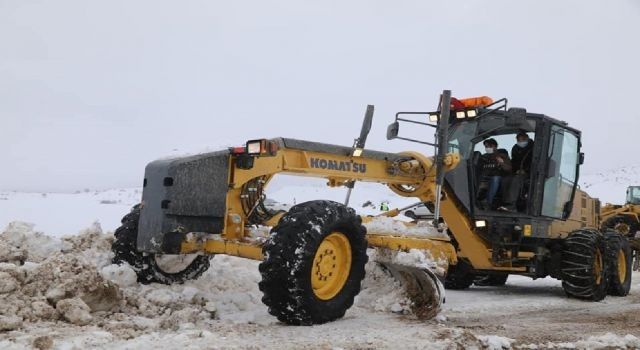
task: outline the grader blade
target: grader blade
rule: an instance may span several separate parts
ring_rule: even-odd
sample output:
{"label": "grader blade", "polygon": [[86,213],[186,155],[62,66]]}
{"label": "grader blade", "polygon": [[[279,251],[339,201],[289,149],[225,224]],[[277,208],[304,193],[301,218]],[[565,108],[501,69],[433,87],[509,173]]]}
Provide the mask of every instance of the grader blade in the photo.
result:
{"label": "grader blade", "polygon": [[395,263],[377,261],[380,267],[386,271],[399,282],[404,289],[407,296],[412,302],[411,311],[420,319],[425,320],[433,318],[438,315],[445,300],[445,289],[438,277],[434,272],[427,268],[403,265]]}

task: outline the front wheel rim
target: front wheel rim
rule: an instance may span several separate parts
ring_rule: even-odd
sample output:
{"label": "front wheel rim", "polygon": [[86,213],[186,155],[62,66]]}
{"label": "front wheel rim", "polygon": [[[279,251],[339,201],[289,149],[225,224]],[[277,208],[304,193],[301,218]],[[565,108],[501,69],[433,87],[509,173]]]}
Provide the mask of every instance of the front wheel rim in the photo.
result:
{"label": "front wheel rim", "polygon": [[621,248],[618,253],[618,278],[619,276],[620,283],[624,283],[626,280],[627,270],[627,266],[626,253]]}
{"label": "front wheel rim", "polygon": [[603,268],[602,255],[600,251],[598,250],[597,249],[594,258],[593,267],[593,271],[595,279],[596,284],[599,285],[602,283],[602,274]]}
{"label": "front wheel rim", "polygon": [[325,237],[318,247],[313,261],[313,265],[311,271],[311,281],[313,291],[316,297],[321,300],[329,300],[333,298],[342,290],[346,283],[350,273],[352,262],[352,254],[351,245],[348,238],[342,233],[336,231]]}
{"label": "front wheel rim", "polygon": [[631,229],[629,225],[623,222],[622,222],[615,224],[614,230],[624,235],[626,235],[630,233],[631,231]]}

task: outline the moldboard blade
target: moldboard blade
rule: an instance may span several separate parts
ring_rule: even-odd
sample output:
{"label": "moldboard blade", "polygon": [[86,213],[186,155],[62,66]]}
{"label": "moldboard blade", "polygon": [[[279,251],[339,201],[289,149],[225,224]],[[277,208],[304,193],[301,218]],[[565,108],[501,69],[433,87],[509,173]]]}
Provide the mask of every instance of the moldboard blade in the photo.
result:
{"label": "moldboard blade", "polygon": [[434,272],[426,268],[403,265],[395,263],[383,262],[378,261],[379,266],[386,271],[399,282],[404,289],[407,296],[412,302],[411,310],[420,319],[424,320],[433,318],[438,315],[445,300],[445,290],[442,283]]}

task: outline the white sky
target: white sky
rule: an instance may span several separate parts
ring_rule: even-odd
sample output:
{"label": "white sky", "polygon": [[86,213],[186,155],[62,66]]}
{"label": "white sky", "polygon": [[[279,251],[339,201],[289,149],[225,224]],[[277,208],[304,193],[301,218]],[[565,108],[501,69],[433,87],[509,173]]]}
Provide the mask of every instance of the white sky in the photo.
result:
{"label": "white sky", "polygon": [[359,130],[366,104],[377,105],[369,147],[396,152],[417,146],[397,141],[386,142],[385,129],[397,110],[433,110],[439,93],[444,88],[452,89],[457,97],[484,95],[509,98],[511,106],[521,106],[562,119],[583,131],[587,172],[637,162],[640,113],[637,104],[640,92],[640,0],[458,1],[172,1],[0,0],[0,189],[59,191],[141,185],[145,163],[172,152],[194,151],[238,144],[253,138],[283,136],[349,145]]}

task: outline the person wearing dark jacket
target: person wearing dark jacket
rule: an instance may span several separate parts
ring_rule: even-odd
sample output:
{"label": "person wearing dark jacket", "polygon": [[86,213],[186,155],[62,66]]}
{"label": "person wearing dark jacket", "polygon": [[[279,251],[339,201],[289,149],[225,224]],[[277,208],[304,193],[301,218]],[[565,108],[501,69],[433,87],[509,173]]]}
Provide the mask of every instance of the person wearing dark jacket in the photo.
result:
{"label": "person wearing dark jacket", "polygon": [[511,151],[511,158],[512,168],[513,174],[522,175],[526,174],[530,174],[532,158],[532,154],[534,143],[525,132],[520,132],[517,136],[517,143],[513,147]]}
{"label": "person wearing dark jacket", "polygon": [[496,140],[491,138],[484,141],[483,144],[485,147],[485,153],[480,158],[479,164],[482,181],[486,183],[487,188],[486,197],[486,203],[490,208],[494,206],[494,201],[502,182],[502,177],[510,174],[512,170],[512,165],[506,150],[498,149],[498,144]]}
{"label": "person wearing dark jacket", "polygon": [[526,206],[525,200],[529,182],[529,177],[531,170],[534,143],[525,132],[519,132],[516,137],[517,142],[513,147],[511,151],[511,157],[513,178],[511,177],[508,186],[508,190],[503,192],[503,198],[504,206],[498,209],[513,211],[524,211]]}

